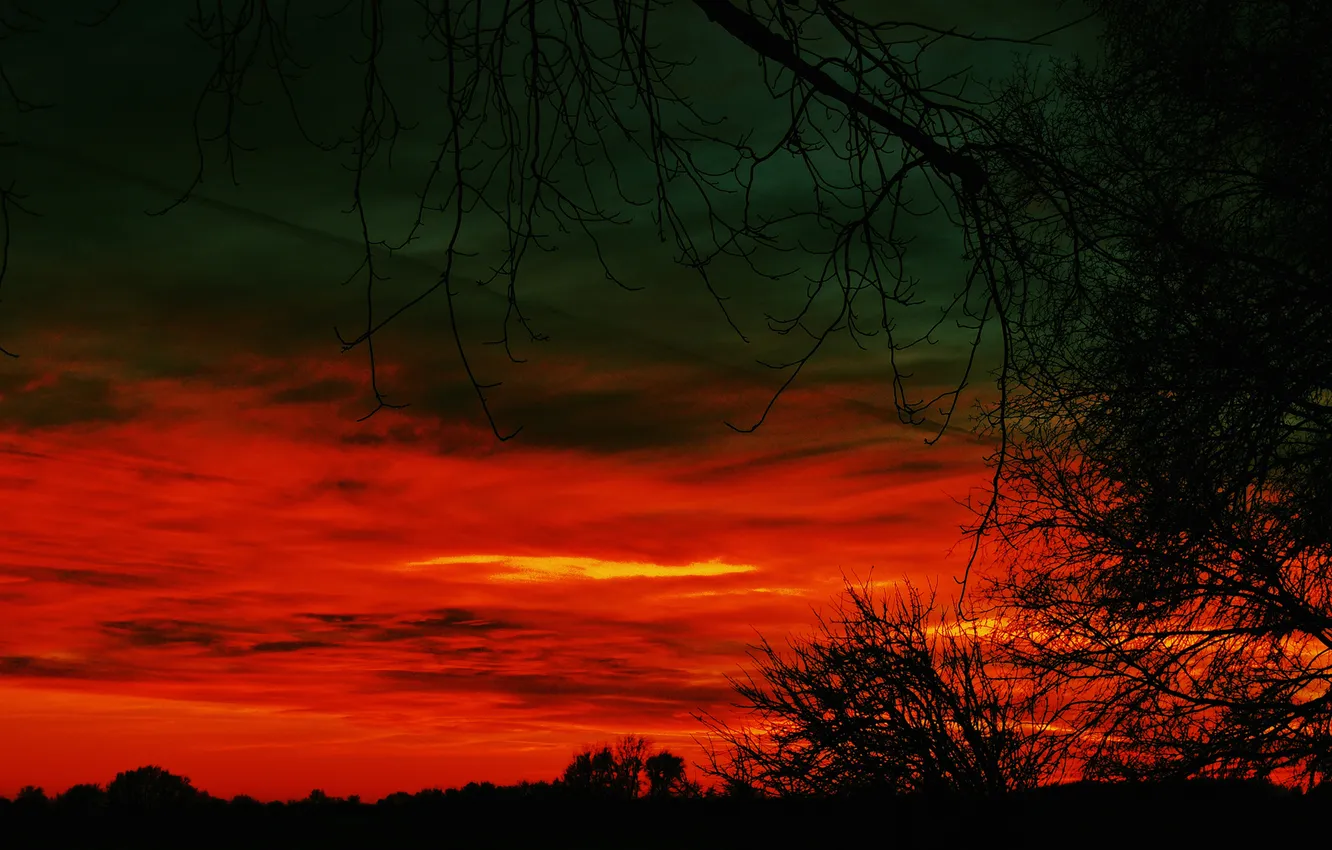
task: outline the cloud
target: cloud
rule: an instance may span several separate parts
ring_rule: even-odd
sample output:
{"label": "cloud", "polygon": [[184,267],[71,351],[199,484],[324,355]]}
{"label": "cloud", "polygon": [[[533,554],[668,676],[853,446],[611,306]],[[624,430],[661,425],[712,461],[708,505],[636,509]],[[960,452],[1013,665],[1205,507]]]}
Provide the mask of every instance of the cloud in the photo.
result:
{"label": "cloud", "polygon": [[610,579],[655,577],[660,578],[676,578],[696,576],[715,576],[737,573],[754,572],[755,566],[728,564],[716,561],[678,565],[669,565],[641,562],[611,561],[585,557],[498,555],[456,555],[405,564],[404,569],[438,566],[495,564],[504,568],[491,574],[493,579],[504,581],[547,581],[573,578]]}
{"label": "cloud", "polygon": [[320,622],[342,626],[350,626],[363,625],[357,621],[362,620],[362,615],[352,614],[320,613],[302,613],[297,616],[313,619]]}
{"label": "cloud", "polygon": [[196,622],[166,619],[145,619],[141,620],[110,621],[100,624],[106,634],[135,646],[146,647],[172,646],[186,644],[212,648],[222,643],[222,636],[216,627]]}
{"label": "cloud", "polygon": [[304,384],[279,390],[269,395],[268,400],[274,404],[290,404],[336,402],[348,401],[359,396],[362,389],[350,380],[330,377]]}
{"label": "cloud", "polygon": [[492,620],[467,609],[437,609],[430,612],[428,617],[403,621],[402,625],[418,629],[425,633],[431,633],[461,629],[469,631],[478,630],[509,629],[518,628],[517,624],[507,623],[501,620]]}
{"label": "cloud", "polygon": [[97,680],[108,680],[125,677],[117,670],[105,665],[59,658],[51,658],[22,655],[0,656],[0,677],[48,679]]}
{"label": "cloud", "polygon": [[297,652],[309,649],[321,649],[335,647],[335,643],[319,640],[282,640],[274,641],[259,642],[250,647],[251,651],[257,653],[284,653]]}
{"label": "cloud", "polygon": [[604,666],[602,678],[590,676],[588,670],[578,670],[576,675],[494,674],[471,671],[439,671],[383,670],[378,674],[398,687],[448,693],[477,691],[516,698],[525,704],[536,704],[548,707],[575,698],[593,698],[593,705],[604,699],[660,704],[688,712],[702,705],[712,705],[732,695],[728,687],[723,684],[700,686],[689,683],[693,675],[684,670],[638,668],[618,671]]}
{"label": "cloud", "polygon": [[154,577],[134,573],[74,568],[58,568],[30,565],[0,564],[0,574],[25,578],[33,581],[66,584],[95,588],[118,589],[141,588],[157,586],[160,582]]}
{"label": "cloud", "polygon": [[445,637],[470,637],[501,631],[512,633],[525,629],[523,625],[510,619],[485,615],[469,609],[447,608],[428,611],[420,615],[402,615],[391,618],[382,618],[377,624],[361,623],[337,624],[343,628],[356,628],[358,639],[374,642],[413,641]]}
{"label": "cloud", "polygon": [[74,425],[123,422],[132,419],[140,406],[125,400],[117,390],[113,381],[104,377],[68,372],[41,376],[30,373],[0,372],[0,408],[6,422],[21,428],[56,428]]}
{"label": "cloud", "polygon": [[530,443],[543,447],[579,449],[601,453],[631,452],[682,445],[716,436],[721,416],[703,417],[687,397],[674,396],[671,404],[660,403],[665,394],[657,395],[641,388],[589,389],[572,388],[535,394],[515,390],[496,409],[505,422],[522,425]]}
{"label": "cloud", "polygon": [[345,493],[356,493],[363,492],[369,489],[369,483],[363,480],[349,479],[344,478],[335,480],[330,482],[325,482],[321,485]]}

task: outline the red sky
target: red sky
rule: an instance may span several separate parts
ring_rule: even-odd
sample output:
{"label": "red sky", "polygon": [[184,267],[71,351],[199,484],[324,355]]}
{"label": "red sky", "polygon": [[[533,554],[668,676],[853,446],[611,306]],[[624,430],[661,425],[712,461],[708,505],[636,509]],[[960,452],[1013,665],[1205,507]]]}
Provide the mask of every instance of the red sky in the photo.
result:
{"label": "red sky", "polygon": [[[650,449],[611,455],[514,441],[500,447],[474,422],[434,422],[427,444],[403,432],[422,423],[389,413],[360,425],[333,403],[273,404],[274,387],[228,389],[157,379],[118,387],[118,401],[138,412],[121,420],[0,432],[0,475],[11,498],[0,516],[0,597],[6,624],[0,635],[0,794],[32,782],[52,791],[151,762],[185,774],[212,794],[299,798],[314,788],[373,799],[395,790],[555,777],[576,746],[637,732],[696,759],[697,710],[724,712],[730,696],[723,675],[737,671],[757,630],[773,638],[811,626],[811,607],[827,601],[847,574],[932,577],[961,563],[943,560],[967,514],[950,500],[980,482],[977,447],[961,438],[927,449],[920,435],[860,415],[827,393],[793,393],[774,422],[754,436],[733,435],[716,422],[711,440],[689,452]],[[307,385],[328,363],[261,363],[237,362],[237,372],[281,367],[292,387]],[[36,395],[65,376],[27,384],[15,396]]]}

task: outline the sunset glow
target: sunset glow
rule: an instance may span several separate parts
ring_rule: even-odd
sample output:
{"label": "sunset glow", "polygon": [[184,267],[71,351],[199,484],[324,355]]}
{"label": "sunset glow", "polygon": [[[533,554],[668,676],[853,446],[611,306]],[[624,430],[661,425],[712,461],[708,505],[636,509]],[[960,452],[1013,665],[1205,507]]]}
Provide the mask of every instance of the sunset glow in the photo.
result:
{"label": "sunset glow", "polygon": [[733,565],[716,562],[696,563],[674,566],[640,562],[607,561],[582,557],[479,555],[465,555],[443,557],[407,564],[405,568],[452,565],[475,565],[494,564],[507,569],[490,575],[493,581],[549,581],[572,578],[608,579],[638,577],[656,577],[713,576],[754,571],[755,567],[748,565]]}
{"label": "sunset glow", "polygon": [[[724,677],[740,672],[747,643],[805,630],[847,576],[939,576],[967,512],[952,501],[979,482],[979,446],[959,441],[929,448],[910,430],[887,440],[866,440],[878,423],[818,394],[792,396],[788,415],[760,434],[739,438],[718,425],[692,448],[613,453],[522,443],[492,446],[468,416],[428,423],[391,414],[358,425],[336,402],[280,403],[302,384],[279,374],[319,375],[328,368],[315,359],[301,369],[236,364],[239,386],[160,380],[119,385],[108,401],[133,413],[8,431],[0,441],[0,467],[12,499],[0,522],[7,549],[0,576],[6,626],[0,633],[0,687],[8,721],[0,735],[0,794],[33,782],[55,790],[141,764],[162,763],[214,794],[296,798],[315,788],[372,799],[405,788],[553,777],[579,745],[636,732],[698,760],[696,711],[725,712],[732,697]],[[52,377],[26,382],[8,396],[33,405],[79,373],[52,363]],[[825,452],[801,426],[812,413],[840,426],[839,445]],[[461,449],[440,448],[435,433],[453,434]]]}

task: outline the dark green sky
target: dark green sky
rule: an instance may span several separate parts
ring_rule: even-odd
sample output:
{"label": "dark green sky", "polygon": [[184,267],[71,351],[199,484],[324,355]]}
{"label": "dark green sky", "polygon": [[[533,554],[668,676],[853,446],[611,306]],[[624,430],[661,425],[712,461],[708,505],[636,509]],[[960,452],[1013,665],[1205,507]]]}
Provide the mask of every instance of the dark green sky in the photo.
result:
{"label": "dark green sky", "polygon": [[[25,358],[2,366],[8,386],[54,369],[71,375],[43,398],[11,399],[7,415],[36,422],[119,414],[98,382],[165,375],[226,382],[227,362],[239,355],[339,357],[331,327],[356,328],[362,320],[362,285],[338,286],[357,264],[357,221],[345,213],[350,193],[347,152],[320,153],[298,136],[272,75],[252,74],[254,104],[235,117],[235,138],[255,150],[240,153],[233,186],[218,144],[207,145],[205,179],[194,200],[162,217],[148,217],[189,181],[196,157],[190,115],[216,59],[186,28],[189,9],[171,4],[129,4],[100,28],[79,27],[101,3],[64,3],[38,31],[6,42],[5,70],[24,96],[53,107],[10,118],[17,146],[6,151],[6,171],[42,218],[15,220],[13,265],[0,312],[2,339]],[[628,294],[606,281],[586,241],[565,240],[558,252],[529,257],[519,293],[550,343],[520,348],[532,361],[511,367],[474,344],[481,379],[507,382],[493,397],[503,425],[526,424],[530,439],[603,445],[668,442],[721,429],[720,418],[753,419],[780,376],[753,363],[758,357],[787,358],[804,343],[764,332],[763,314],[787,312],[805,296],[801,280],[761,281],[737,264],[718,264],[714,278],[751,343],[739,340],[695,276],[676,267],[641,209],[605,242],[609,261],[626,282],[646,290]],[[375,168],[366,196],[374,235],[398,239],[415,214],[415,194],[445,127],[434,85],[441,70],[424,59],[416,4],[389,4],[384,76],[408,129],[397,141],[392,168]],[[762,132],[782,119],[762,97],[752,58],[686,3],[667,15],[662,39],[667,49],[702,58],[687,74],[701,108]],[[395,400],[414,402],[412,414],[476,415],[475,403],[458,370],[441,298],[433,298],[380,338],[382,362],[405,370],[385,383]],[[360,67],[347,59],[360,48],[353,11],[339,19],[294,18],[293,49],[311,68],[294,88],[308,131],[322,140],[347,131],[357,117]],[[1004,36],[1038,31],[1076,11],[1042,2],[1015,6],[995,3],[904,4],[891,15]],[[859,351],[840,335],[821,355],[805,384],[890,409],[884,351]],[[901,232],[912,239],[907,269],[928,301],[952,291],[962,270],[957,234],[937,214],[910,221]],[[446,230],[437,220],[391,266],[392,280],[378,288],[382,310],[433,283]],[[969,65],[979,79],[1005,72],[1019,48],[966,42],[933,48],[927,73]],[[495,293],[460,286],[465,338],[494,338],[505,302]],[[955,368],[960,343],[945,336],[943,344],[906,355],[923,388],[946,381]],[[757,184],[766,206],[797,205],[809,190],[797,167],[776,165]],[[661,398],[709,382],[732,393],[690,412],[665,413]],[[496,226],[474,215],[463,234],[468,248],[484,253],[498,246]],[[649,186],[642,156],[628,150],[618,164],[627,183]],[[324,394],[346,394],[349,414],[369,403],[365,387],[324,385]],[[904,331],[934,318],[928,306],[901,315]],[[576,386],[588,372],[604,372],[599,390]],[[205,105],[204,125],[217,126],[219,101]],[[809,267],[818,257],[782,259]]]}

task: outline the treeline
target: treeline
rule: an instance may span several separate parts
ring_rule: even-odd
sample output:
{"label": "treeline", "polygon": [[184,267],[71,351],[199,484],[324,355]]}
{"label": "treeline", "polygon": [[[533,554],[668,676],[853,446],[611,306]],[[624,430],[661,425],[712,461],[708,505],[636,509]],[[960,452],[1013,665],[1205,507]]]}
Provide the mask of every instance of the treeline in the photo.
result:
{"label": "treeline", "polygon": [[824,846],[871,839],[885,846],[908,846],[946,834],[953,840],[992,840],[1017,833],[1029,840],[1134,840],[1152,845],[1164,841],[1235,841],[1241,835],[1261,833],[1265,840],[1298,835],[1323,823],[1331,796],[1321,791],[1307,793],[1262,781],[1194,780],[1050,785],[1002,796],[948,792],[895,795],[861,791],[826,797],[803,795],[775,797],[707,790],[697,794],[627,794],[572,785],[561,779],[505,785],[471,782],[459,788],[396,792],[370,804],[354,796],[337,799],[317,790],[300,800],[262,802],[242,794],[227,800],[193,788],[188,779],[152,766],[120,773],[109,785],[78,784],[51,798],[31,787],[0,803],[0,839],[6,847],[371,847],[514,847],[540,842],[557,846],[671,848]]}
{"label": "treeline", "polygon": [[13,800],[0,795],[0,814],[83,816],[220,811],[246,812],[291,810],[332,813],[354,811],[372,806],[391,811],[412,812],[453,806],[582,801],[602,803],[643,799],[654,800],[718,797],[719,791],[703,789],[698,781],[688,778],[685,759],[664,749],[652,753],[648,740],[639,736],[626,736],[615,743],[585,748],[576,753],[561,775],[553,780],[523,781],[509,786],[479,781],[448,789],[430,788],[412,793],[397,791],[371,804],[354,795],[341,799],[316,788],[303,799],[262,801],[244,794],[225,799],[195,787],[190,778],[153,764],[118,773],[108,784],[78,783],[51,797],[39,786],[23,786]]}

